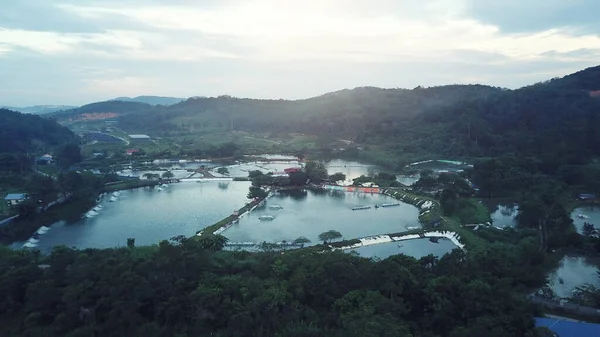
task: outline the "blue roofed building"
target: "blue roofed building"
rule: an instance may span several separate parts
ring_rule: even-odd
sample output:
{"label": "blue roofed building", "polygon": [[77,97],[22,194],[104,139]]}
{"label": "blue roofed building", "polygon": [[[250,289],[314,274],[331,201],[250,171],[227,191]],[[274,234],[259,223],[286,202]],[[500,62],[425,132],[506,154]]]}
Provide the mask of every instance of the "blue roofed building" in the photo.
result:
{"label": "blue roofed building", "polygon": [[5,197],[5,201],[10,205],[16,205],[26,199],[26,194],[20,193],[10,193]]}
{"label": "blue roofed building", "polygon": [[536,327],[545,327],[549,329],[559,337],[596,337],[600,336],[600,324],[587,323],[555,319],[553,318],[535,318]]}

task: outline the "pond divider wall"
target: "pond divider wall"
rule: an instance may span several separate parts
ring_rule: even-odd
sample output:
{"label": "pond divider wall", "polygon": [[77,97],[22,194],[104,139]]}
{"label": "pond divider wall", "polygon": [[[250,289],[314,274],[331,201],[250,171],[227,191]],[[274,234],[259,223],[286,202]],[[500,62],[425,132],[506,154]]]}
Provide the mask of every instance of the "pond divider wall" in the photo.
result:
{"label": "pond divider wall", "polygon": [[[261,205],[266,202],[267,199],[271,198],[274,194],[275,193],[271,192],[265,198],[249,209],[237,215],[237,217],[232,221],[225,224],[213,232],[214,235],[218,235],[222,233],[226,230],[230,228],[236,221],[242,218],[247,214],[248,214]],[[196,235],[200,236],[203,232],[200,232]]]}

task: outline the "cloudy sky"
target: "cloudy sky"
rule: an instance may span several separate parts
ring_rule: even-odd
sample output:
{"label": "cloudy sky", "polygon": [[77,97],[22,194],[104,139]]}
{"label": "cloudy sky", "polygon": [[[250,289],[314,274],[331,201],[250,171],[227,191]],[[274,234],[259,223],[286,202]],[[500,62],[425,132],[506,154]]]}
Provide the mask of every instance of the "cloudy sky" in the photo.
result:
{"label": "cloudy sky", "polygon": [[230,95],[241,97],[272,98],[304,98],[340,89],[360,86],[401,87],[407,88],[457,83],[481,83],[514,88],[574,72],[600,63],[600,0],[590,0],[234,0],[3,0],[0,16],[0,105],[23,106],[37,104],[82,104],[120,96],[159,95],[176,97]]}

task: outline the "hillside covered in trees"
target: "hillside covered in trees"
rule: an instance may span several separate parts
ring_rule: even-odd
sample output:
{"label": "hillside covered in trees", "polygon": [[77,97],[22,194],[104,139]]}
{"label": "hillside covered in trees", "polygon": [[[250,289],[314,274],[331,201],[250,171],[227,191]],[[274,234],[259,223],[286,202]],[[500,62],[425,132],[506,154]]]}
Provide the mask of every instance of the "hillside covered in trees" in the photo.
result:
{"label": "hillside covered in trees", "polygon": [[313,250],[253,253],[220,251],[225,241],[219,235],[201,240],[175,238],[153,247],[136,247],[129,241],[129,247],[103,250],[88,249],[81,251],[58,247],[46,258],[36,252],[0,250],[0,336],[144,336],[196,336],[367,337],[371,336],[408,337],[471,337],[538,336],[532,317],[541,313],[521,295],[529,288],[540,286],[544,281],[544,271],[538,266],[543,256],[530,252],[535,243],[516,246],[495,245],[483,251],[466,254],[458,250],[439,259],[430,256],[417,260],[400,254],[381,261],[374,261],[343,252],[320,252]]}
{"label": "hillside covered in trees", "polygon": [[31,153],[49,151],[50,149],[63,144],[75,141],[76,137],[72,131],[65,127],[58,124],[54,121],[46,119],[37,115],[25,114],[5,109],[0,109],[0,123],[3,127],[0,130],[0,153]]}
{"label": "hillside covered in trees", "polygon": [[301,133],[353,140],[360,144],[380,147],[394,153],[428,153],[449,156],[484,156],[512,153],[530,155],[551,152],[567,153],[585,157],[599,153],[600,148],[594,145],[598,142],[600,99],[590,93],[600,89],[600,65],[568,76],[514,90],[478,85],[453,85],[427,88],[401,89],[384,89],[368,87],[340,91],[309,99],[292,101],[280,100],[241,99],[228,96],[192,98],[168,107],[156,107],[140,105],[130,106],[131,102],[103,102],[61,113],[66,115],[85,112],[117,112],[120,127],[131,132],[148,132],[164,136],[218,129],[273,133]]}

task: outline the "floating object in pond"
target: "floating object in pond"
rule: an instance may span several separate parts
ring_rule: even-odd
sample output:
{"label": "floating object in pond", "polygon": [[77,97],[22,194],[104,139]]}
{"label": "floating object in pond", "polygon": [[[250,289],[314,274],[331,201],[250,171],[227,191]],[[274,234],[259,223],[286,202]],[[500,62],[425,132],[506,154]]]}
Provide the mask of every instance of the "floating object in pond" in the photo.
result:
{"label": "floating object in pond", "polygon": [[99,214],[99,213],[93,210],[88,211],[85,215],[85,217],[90,218],[91,218]]}
{"label": "floating object in pond", "polygon": [[362,210],[371,209],[371,206],[360,206],[356,207],[354,207],[352,208],[353,212],[355,210]]}
{"label": "floating object in pond", "polygon": [[46,232],[51,229],[45,226],[41,226],[36,232],[36,233],[41,235],[46,233]]}
{"label": "floating object in pond", "polygon": [[116,191],[117,192],[113,192],[112,196],[116,197],[120,196],[120,192]]}
{"label": "floating object in pond", "polygon": [[279,205],[271,205],[270,204],[269,209],[274,210],[279,210],[283,209],[283,207]]}
{"label": "floating object in pond", "polygon": [[31,243],[32,242],[27,242],[22,246],[25,248],[33,248],[37,247],[37,244]]}
{"label": "floating object in pond", "polygon": [[160,187],[159,187],[155,190],[160,191],[164,190]]}
{"label": "floating object in pond", "polygon": [[578,213],[577,218],[584,219],[588,219],[589,217],[583,214],[579,214]]}
{"label": "floating object in pond", "polygon": [[400,203],[385,203],[380,206],[382,207],[389,207],[400,206]]}
{"label": "floating object in pond", "polygon": [[111,196],[111,199],[110,197],[109,202],[114,202],[118,200],[117,197],[113,196]]}
{"label": "floating object in pond", "polygon": [[268,215],[263,215],[259,217],[259,220],[266,221],[272,221],[274,218],[274,216]]}

